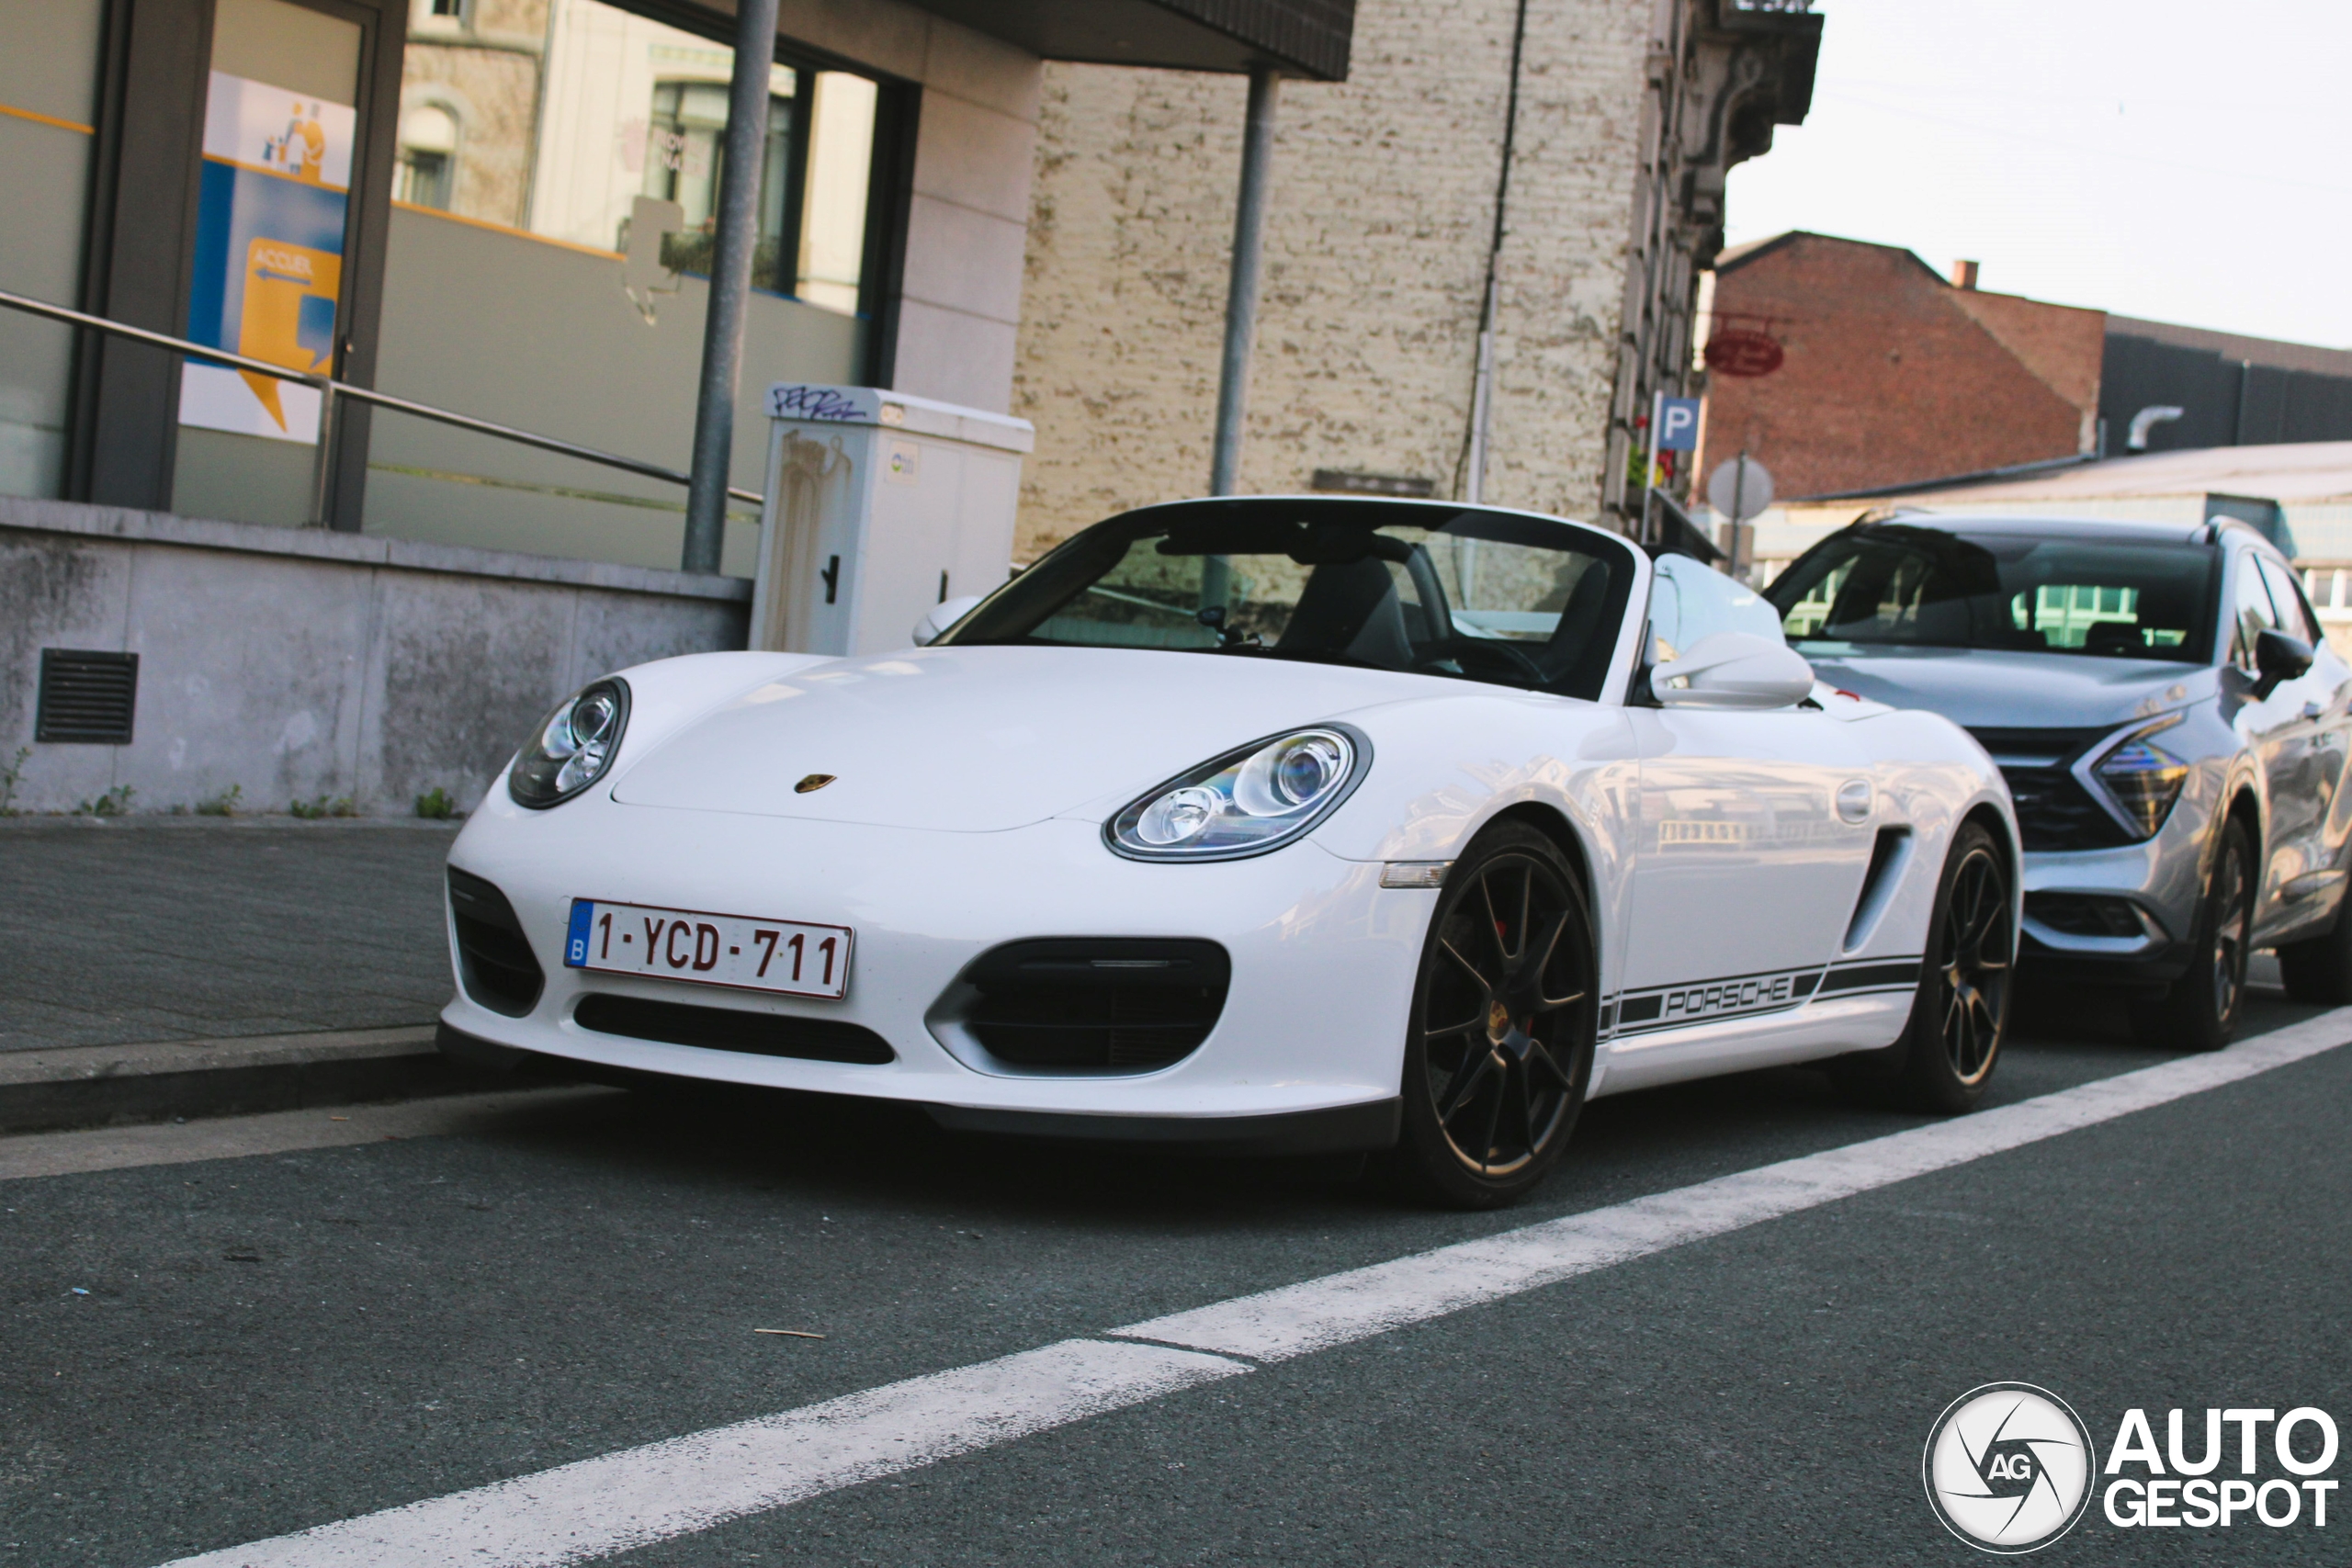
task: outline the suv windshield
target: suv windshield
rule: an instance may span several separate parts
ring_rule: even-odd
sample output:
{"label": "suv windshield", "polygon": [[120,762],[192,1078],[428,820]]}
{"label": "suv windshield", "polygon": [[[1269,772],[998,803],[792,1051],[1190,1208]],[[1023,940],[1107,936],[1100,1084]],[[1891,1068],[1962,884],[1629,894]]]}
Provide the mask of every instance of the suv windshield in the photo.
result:
{"label": "suv windshield", "polygon": [[1431,505],[1333,501],[1201,501],[1117,516],[1073,536],[958,622],[941,643],[1092,646],[1372,667],[1598,697],[1616,647],[1634,572],[1632,550],[1600,532],[1528,516]]}
{"label": "suv windshield", "polygon": [[2210,546],[2007,534],[1957,535],[1908,525],[1880,525],[1835,536],[1803,557],[1765,591],[1792,643],[1883,644],[2056,652],[2099,657],[2204,662],[2210,647],[2215,552]]}

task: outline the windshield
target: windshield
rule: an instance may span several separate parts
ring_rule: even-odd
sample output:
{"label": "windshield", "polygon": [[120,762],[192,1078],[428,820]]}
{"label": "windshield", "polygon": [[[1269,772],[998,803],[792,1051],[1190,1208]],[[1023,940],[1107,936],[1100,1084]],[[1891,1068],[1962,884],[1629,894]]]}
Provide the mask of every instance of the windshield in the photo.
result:
{"label": "windshield", "polygon": [[1792,643],[1886,644],[2056,652],[2087,656],[2204,662],[2209,647],[2214,551],[2202,546],[1995,534],[1965,536],[1898,524],[1849,531],[1815,547],[1765,590]]}
{"label": "windshield", "polygon": [[1633,551],[1600,532],[1536,518],[1436,505],[1334,501],[1210,501],[1155,508],[1114,518],[1072,537],[961,620],[942,642],[1153,649],[1192,655],[1302,660],[1392,670],[1598,697],[1616,647],[1634,570]]}

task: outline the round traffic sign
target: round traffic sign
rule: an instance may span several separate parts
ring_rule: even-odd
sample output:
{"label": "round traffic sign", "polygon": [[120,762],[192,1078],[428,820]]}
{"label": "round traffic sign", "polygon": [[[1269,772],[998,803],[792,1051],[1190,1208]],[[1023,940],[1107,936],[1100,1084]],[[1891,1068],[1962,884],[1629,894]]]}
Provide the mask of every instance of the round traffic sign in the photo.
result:
{"label": "round traffic sign", "polygon": [[1707,491],[1709,502],[1718,513],[1736,523],[1747,522],[1770,507],[1774,495],[1773,479],[1762,464],[1744,453],[1719,465],[1709,480]]}

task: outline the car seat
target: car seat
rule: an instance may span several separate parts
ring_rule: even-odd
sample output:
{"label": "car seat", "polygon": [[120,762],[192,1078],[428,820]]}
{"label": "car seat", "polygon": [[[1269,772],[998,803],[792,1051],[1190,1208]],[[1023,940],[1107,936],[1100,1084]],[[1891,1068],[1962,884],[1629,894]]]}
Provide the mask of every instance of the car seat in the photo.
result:
{"label": "car seat", "polygon": [[1612,577],[1608,562],[1596,559],[1588,563],[1568,596],[1552,637],[1534,656],[1550,688],[1579,696],[1597,697],[1614,650],[1616,626],[1604,624],[1603,613]]}
{"label": "car seat", "polygon": [[1368,557],[1355,561],[1328,563],[1315,567],[1288,621],[1273,646],[1277,652],[1333,653],[1384,668],[1405,670],[1413,666],[1413,655],[1396,584],[1384,559]]}

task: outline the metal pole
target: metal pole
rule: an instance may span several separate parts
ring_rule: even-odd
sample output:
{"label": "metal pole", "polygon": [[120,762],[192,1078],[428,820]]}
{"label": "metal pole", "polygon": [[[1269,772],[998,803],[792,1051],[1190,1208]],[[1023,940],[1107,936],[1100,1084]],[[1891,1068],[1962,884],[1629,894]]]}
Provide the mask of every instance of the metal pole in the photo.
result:
{"label": "metal pole", "polygon": [[779,0],[742,0],[738,9],[734,59],[682,556],[683,570],[717,574],[721,563],[735,399],[740,382],[742,341],[755,243]]}
{"label": "metal pole", "polygon": [[1731,576],[1740,581],[1741,555],[1740,541],[1745,502],[1746,475],[1748,460],[1747,451],[1743,447],[1736,456],[1732,502],[1732,518],[1726,552]]}
{"label": "metal pole", "polygon": [[313,383],[321,393],[321,400],[314,455],[310,526],[322,528],[330,526],[331,487],[336,384],[332,378],[322,377]]}
{"label": "metal pole", "polygon": [[1247,386],[1258,299],[1264,218],[1279,79],[1272,66],[1253,66],[1250,81],[1241,174],[1234,235],[1210,493],[1230,495],[1237,489],[1246,410]]}
{"label": "metal pole", "polygon": [[1657,446],[1658,427],[1661,419],[1664,392],[1654,392],[1648,422],[1642,474],[1642,502],[1637,532],[1638,541],[1646,547],[1652,542],[1651,519]]}

